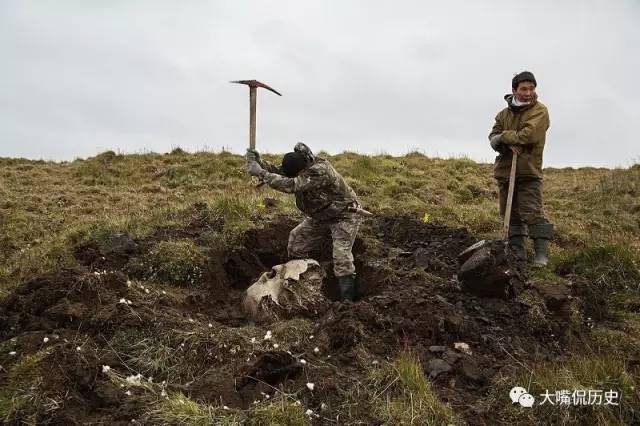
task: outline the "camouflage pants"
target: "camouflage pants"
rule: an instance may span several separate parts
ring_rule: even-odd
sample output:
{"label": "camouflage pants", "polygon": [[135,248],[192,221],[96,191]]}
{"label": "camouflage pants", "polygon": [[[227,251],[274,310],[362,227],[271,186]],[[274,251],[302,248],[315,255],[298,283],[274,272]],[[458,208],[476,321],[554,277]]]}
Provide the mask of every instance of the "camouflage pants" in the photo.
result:
{"label": "camouflage pants", "polygon": [[355,267],[353,261],[352,249],[359,226],[361,222],[361,217],[357,215],[353,215],[346,218],[340,219],[334,221],[322,222],[310,218],[306,218],[290,232],[288,242],[288,255],[290,259],[301,258],[307,258],[311,252],[320,243],[324,236],[330,233],[332,237],[332,247],[333,265],[334,273],[336,277],[355,275]]}
{"label": "camouflage pants", "polygon": [[[516,180],[512,205],[512,209],[510,221],[510,225],[534,225],[544,223],[548,223],[544,213],[542,197],[542,180],[538,179],[532,179],[530,180]],[[508,194],[509,181],[498,180],[499,190],[500,215],[504,217],[506,209],[506,205]]]}

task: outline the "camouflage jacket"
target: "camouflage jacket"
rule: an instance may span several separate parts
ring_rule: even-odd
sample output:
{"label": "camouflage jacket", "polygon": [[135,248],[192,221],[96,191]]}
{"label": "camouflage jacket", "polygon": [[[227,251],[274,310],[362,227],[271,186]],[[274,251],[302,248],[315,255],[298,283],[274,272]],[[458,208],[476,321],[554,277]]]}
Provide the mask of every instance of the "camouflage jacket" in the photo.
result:
{"label": "camouflage jacket", "polygon": [[361,206],[354,191],[328,161],[315,156],[313,163],[294,178],[290,178],[283,175],[280,167],[271,164],[261,159],[260,164],[264,170],[261,176],[262,180],[272,188],[282,192],[295,194],[297,207],[304,213],[314,219],[321,221],[343,218],[353,214],[348,207]]}
{"label": "camouflage jacket", "polygon": [[495,122],[489,135],[489,139],[498,134],[502,134],[500,141],[502,147],[494,165],[494,178],[501,180],[508,180],[510,172],[512,157],[512,151],[508,149],[508,145],[518,145],[523,149],[523,153],[517,157],[516,177],[542,179],[543,152],[546,138],[546,132],[550,125],[549,115],[546,106],[536,99],[529,105],[518,107],[512,104],[513,95],[504,95],[508,107],[499,112],[495,118]]}

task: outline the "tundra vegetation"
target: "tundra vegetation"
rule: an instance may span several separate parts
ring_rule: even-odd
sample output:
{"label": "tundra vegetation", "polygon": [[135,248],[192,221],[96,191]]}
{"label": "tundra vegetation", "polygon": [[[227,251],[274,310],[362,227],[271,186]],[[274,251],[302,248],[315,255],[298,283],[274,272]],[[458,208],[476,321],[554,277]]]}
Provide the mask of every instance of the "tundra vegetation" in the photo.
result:
{"label": "tundra vegetation", "polygon": [[[483,300],[463,293],[455,280],[456,252],[480,238],[500,238],[500,224],[492,167],[465,158],[440,159],[413,152],[401,157],[386,155],[366,156],[348,152],[328,157],[375,216],[364,223],[355,248],[362,298],[352,305],[335,303],[325,313],[262,324],[249,323],[239,308],[243,291],[264,271],[285,260],[287,233],[301,217],[291,196],[257,186],[243,170],[243,157],[229,153],[188,153],[178,148],[167,154],[150,153],[123,155],[109,151],[92,158],[61,162],[0,158],[0,422],[8,424],[89,423],[302,425],[309,424],[623,424],[640,423],[640,164],[621,169],[581,168],[545,169],[545,207],[556,229],[549,268],[528,271],[529,285],[515,300]],[[546,391],[599,389],[619,391],[618,405],[535,405],[531,409],[511,404],[509,389],[524,386],[538,401]],[[326,246],[317,255],[331,277]],[[278,156],[266,155],[267,161],[278,162]],[[418,261],[421,249],[428,261]]]}

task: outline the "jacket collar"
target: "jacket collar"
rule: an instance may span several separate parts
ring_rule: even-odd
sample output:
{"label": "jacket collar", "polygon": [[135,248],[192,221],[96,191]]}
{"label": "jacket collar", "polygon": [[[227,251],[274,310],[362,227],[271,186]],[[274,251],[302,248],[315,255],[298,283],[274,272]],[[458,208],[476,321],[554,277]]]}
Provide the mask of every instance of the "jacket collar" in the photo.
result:
{"label": "jacket collar", "polygon": [[534,95],[534,99],[528,104],[524,105],[520,105],[518,106],[513,104],[514,95],[512,94],[505,94],[504,98],[508,105],[508,108],[512,111],[516,113],[524,111],[532,107],[537,103],[537,98],[538,100],[537,94]]}

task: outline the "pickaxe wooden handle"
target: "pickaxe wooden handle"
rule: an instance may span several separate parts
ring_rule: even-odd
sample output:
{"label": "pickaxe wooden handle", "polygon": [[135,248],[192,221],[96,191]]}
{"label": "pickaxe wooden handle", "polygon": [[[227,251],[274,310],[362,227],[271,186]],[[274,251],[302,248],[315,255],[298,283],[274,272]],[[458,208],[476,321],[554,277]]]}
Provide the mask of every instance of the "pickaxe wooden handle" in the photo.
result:
{"label": "pickaxe wooden handle", "polygon": [[503,239],[508,242],[509,236],[509,231],[511,215],[515,184],[516,176],[516,170],[518,154],[514,151],[512,154],[512,159],[509,182],[508,193],[506,204],[504,220],[503,231]]}
{"label": "pickaxe wooden handle", "polygon": [[257,92],[257,88],[261,87],[266,89],[280,96],[282,96],[279,92],[267,85],[263,83],[256,80],[237,80],[230,83],[244,84],[249,86],[250,92],[250,116],[249,139],[249,145],[251,149],[255,149],[256,145],[256,114]]}

